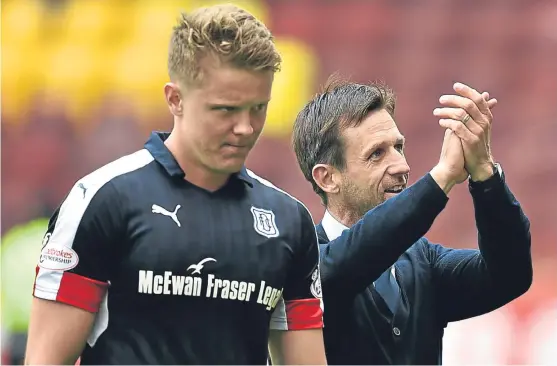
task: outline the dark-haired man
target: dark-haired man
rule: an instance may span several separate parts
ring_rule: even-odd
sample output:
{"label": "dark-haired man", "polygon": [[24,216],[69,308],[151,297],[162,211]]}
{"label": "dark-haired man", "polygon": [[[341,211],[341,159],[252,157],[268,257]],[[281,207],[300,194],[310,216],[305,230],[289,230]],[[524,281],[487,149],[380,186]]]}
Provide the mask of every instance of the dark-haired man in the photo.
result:
{"label": "dark-haired man", "polygon": [[[295,123],[293,142],[299,164],[306,178],[320,196],[327,210],[322,221],[317,227],[320,243],[322,287],[326,306],[324,335],[328,362],[332,364],[441,364],[443,330],[448,323],[487,313],[515,299],[528,289],[532,280],[529,222],[506,184],[500,165],[494,163],[490,150],[491,108],[498,102],[461,83],[454,84],[455,94],[441,96],[441,107],[433,112],[446,130],[440,160],[434,168],[410,187],[406,188],[410,169],[404,155],[404,138],[394,121],[395,99],[391,89],[379,84],[364,85],[341,81],[333,83],[307,104],[299,114]],[[479,250],[457,250],[431,243],[424,236],[446,204],[452,187],[469,177],[470,192],[474,203]]]}

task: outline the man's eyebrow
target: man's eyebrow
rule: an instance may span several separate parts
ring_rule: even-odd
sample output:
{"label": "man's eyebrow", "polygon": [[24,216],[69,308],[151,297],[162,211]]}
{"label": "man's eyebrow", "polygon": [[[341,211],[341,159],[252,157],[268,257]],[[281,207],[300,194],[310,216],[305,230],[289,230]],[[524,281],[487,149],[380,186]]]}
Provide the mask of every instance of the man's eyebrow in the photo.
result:
{"label": "man's eyebrow", "polygon": [[[388,144],[388,142],[384,141],[380,142],[377,142],[370,145],[366,146],[364,150],[367,152],[369,152],[373,151],[382,146],[386,144]],[[394,145],[403,144],[404,146],[405,142],[405,137],[403,136],[401,136],[396,138]]]}

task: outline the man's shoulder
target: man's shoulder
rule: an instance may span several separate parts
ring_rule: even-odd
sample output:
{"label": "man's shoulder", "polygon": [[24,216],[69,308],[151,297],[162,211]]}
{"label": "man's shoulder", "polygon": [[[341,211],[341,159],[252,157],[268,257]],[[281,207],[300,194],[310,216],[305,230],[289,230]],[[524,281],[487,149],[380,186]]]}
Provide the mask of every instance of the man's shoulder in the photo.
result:
{"label": "man's shoulder", "polygon": [[121,216],[119,214],[123,208],[121,204],[120,193],[124,191],[114,184],[108,184],[118,178],[141,169],[154,160],[148,150],[140,150],[134,153],[124,156],[105,165],[77,180],[63,201],[51,216],[51,222],[56,224],[61,230],[74,230],[74,236],[80,226],[86,226],[94,222],[94,225],[103,224],[113,225]]}
{"label": "man's shoulder", "polygon": [[[426,237],[422,237],[409,247],[401,257],[407,256],[413,260],[422,260],[428,258],[428,252],[435,249],[436,244],[432,244]],[[319,240],[319,244],[327,244],[332,240],[329,240],[323,227],[321,222],[320,222],[314,226]]]}
{"label": "man's shoulder", "polygon": [[105,184],[119,176],[136,171],[151,163],[154,159],[148,150],[142,149],[133,153],[121,157],[108,163],[79,179],[78,182],[93,184]]}
{"label": "man's shoulder", "polygon": [[142,149],[130,154],[119,158],[101,167],[77,180],[71,190],[66,200],[73,199],[83,200],[89,202],[94,198],[97,200],[103,198],[111,199],[109,192],[105,188],[109,182],[112,182],[118,178],[140,170],[154,160],[153,156],[146,149]]}

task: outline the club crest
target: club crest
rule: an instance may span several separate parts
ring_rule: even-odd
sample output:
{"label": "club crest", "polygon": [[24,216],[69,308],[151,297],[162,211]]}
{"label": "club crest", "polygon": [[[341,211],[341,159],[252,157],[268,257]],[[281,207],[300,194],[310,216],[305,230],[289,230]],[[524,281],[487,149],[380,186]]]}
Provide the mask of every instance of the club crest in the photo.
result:
{"label": "club crest", "polygon": [[254,207],[252,205],[251,210],[254,221],[254,228],[257,233],[268,238],[278,237],[279,233],[275,220],[275,216],[272,211]]}
{"label": "club crest", "polygon": [[318,298],[322,298],[322,290],[320,278],[320,271],[318,266],[313,273],[312,276],[312,283],[310,289],[311,292],[314,297]]}

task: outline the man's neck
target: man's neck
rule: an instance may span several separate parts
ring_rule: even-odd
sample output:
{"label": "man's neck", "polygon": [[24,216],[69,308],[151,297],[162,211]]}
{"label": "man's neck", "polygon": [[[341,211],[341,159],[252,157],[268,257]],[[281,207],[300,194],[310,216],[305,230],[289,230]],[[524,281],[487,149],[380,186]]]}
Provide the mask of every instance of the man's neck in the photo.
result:
{"label": "man's neck", "polygon": [[361,219],[361,215],[355,212],[344,207],[340,207],[333,205],[327,207],[327,210],[333,218],[334,218],[339,222],[349,228],[353,226],[357,222]]}
{"label": "man's neck", "polygon": [[230,177],[230,174],[220,174],[212,172],[200,164],[197,163],[190,158],[191,154],[184,149],[174,130],[165,141],[165,144],[176,160],[181,169],[186,173],[185,179],[192,184],[208,191],[213,192],[224,186]]}

